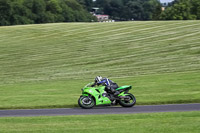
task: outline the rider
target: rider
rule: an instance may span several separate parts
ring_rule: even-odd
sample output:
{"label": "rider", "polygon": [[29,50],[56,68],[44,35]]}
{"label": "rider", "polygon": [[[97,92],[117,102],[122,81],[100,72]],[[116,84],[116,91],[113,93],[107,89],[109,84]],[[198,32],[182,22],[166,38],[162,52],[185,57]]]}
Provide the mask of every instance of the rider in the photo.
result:
{"label": "rider", "polygon": [[118,96],[116,95],[121,94],[116,90],[118,87],[118,85],[111,80],[107,78],[102,78],[101,76],[97,76],[95,79],[95,82],[92,86],[92,87],[96,85],[99,85],[97,86],[101,85],[105,86],[105,90],[109,93],[114,94],[114,96]]}

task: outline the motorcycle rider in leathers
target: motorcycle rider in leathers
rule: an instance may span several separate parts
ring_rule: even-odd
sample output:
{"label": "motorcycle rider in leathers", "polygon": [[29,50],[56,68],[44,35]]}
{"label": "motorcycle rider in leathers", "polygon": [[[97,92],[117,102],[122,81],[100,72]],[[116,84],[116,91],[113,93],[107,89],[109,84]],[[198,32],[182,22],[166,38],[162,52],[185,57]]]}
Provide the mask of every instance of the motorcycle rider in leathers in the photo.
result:
{"label": "motorcycle rider in leathers", "polygon": [[93,87],[97,85],[97,86],[101,85],[105,86],[105,91],[108,93],[114,94],[114,97],[117,97],[118,94],[121,94],[116,90],[118,87],[118,85],[111,80],[107,78],[102,78],[101,76],[97,76],[95,79],[95,81],[93,85],[91,86]]}

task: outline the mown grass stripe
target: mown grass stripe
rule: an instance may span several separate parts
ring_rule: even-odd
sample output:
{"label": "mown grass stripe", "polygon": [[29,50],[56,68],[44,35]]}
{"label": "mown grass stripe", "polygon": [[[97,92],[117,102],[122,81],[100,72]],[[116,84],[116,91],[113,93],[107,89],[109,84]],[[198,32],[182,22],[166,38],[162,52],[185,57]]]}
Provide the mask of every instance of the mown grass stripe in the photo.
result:
{"label": "mown grass stripe", "polygon": [[[49,35],[39,36],[39,39],[40,37],[48,37],[48,36],[51,36],[56,34],[59,34],[59,33],[48,34]],[[75,30],[80,30],[75,28],[75,30],[69,30],[69,31],[67,31],[67,33],[69,32],[69,33],[75,31]],[[84,29],[90,29],[88,27],[87,28],[83,28],[81,30],[84,30]],[[28,39],[34,39],[34,37],[31,38],[28,38]],[[120,30],[121,28],[117,29],[117,30]],[[156,26],[156,27],[160,27],[160,26]],[[142,29],[142,30],[145,30],[145,29]],[[102,28],[104,28],[103,26]],[[150,28],[151,30],[152,28]],[[91,30],[92,32],[93,30]],[[169,25],[169,24],[168,24]],[[164,26],[164,25],[163,26]],[[138,27],[138,26],[137,26]],[[162,26],[161,26],[162,27]],[[154,28],[154,27],[153,27]],[[112,31],[112,30],[111,31]],[[65,33],[65,32],[64,32]],[[76,33],[77,33],[77,32]],[[104,33],[104,32],[103,32]],[[34,34],[33,34],[34,35]],[[94,34],[95,35],[95,34]],[[15,37],[16,37],[16,36]]]}

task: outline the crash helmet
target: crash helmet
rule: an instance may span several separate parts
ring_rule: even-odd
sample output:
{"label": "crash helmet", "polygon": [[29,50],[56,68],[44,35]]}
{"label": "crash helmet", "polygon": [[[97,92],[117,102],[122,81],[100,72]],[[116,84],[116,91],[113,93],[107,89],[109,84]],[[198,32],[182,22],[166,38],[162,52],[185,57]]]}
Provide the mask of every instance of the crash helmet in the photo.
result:
{"label": "crash helmet", "polygon": [[98,76],[95,78],[95,82],[99,82],[103,79],[102,78],[101,76]]}

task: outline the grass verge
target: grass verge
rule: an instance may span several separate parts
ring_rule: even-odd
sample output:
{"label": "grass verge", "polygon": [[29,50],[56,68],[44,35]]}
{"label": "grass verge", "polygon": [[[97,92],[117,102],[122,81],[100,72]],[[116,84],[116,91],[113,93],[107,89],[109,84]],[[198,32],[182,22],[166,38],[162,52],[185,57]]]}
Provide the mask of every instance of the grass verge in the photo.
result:
{"label": "grass verge", "polygon": [[[25,84],[21,84],[9,85],[1,86],[0,90],[1,94],[0,101],[0,109],[20,109],[49,108],[66,108],[77,107],[77,101],[81,93],[81,88],[91,80],[67,80],[65,81],[43,82],[36,84],[29,84],[31,83]],[[114,79],[120,85],[130,84],[134,88],[129,91],[136,96],[137,101],[137,105],[162,104],[185,103],[200,103],[200,89],[199,91],[200,82],[197,80],[200,79],[200,74],[193,72],[188,73],[173,73],[157,75],[153,75],[147,76],[147,75],[135,77],[136,78],[132,78]]]}
{"label": "grass verge", "polygon": [[200,127],[200,112],[175,112],[173,113],[161,113],[139,114],[132,114],[110,115],[89,115],[67,116],[55,116],[45,117],[47,116],[41,117],[14,117],[0,118],[0,129],[2,133],[18,132],[22,133],[29,132],[37,132],[48,133],[52,132],[57,133],[65,132],[74,133],[74,132],[79,133],[103,133],[101,132],[108,133],[131,133],[135,132],[140,133],[147,133],[145,132],[152,133],[179,133],[177,132],[186,133],[199,133]]}

